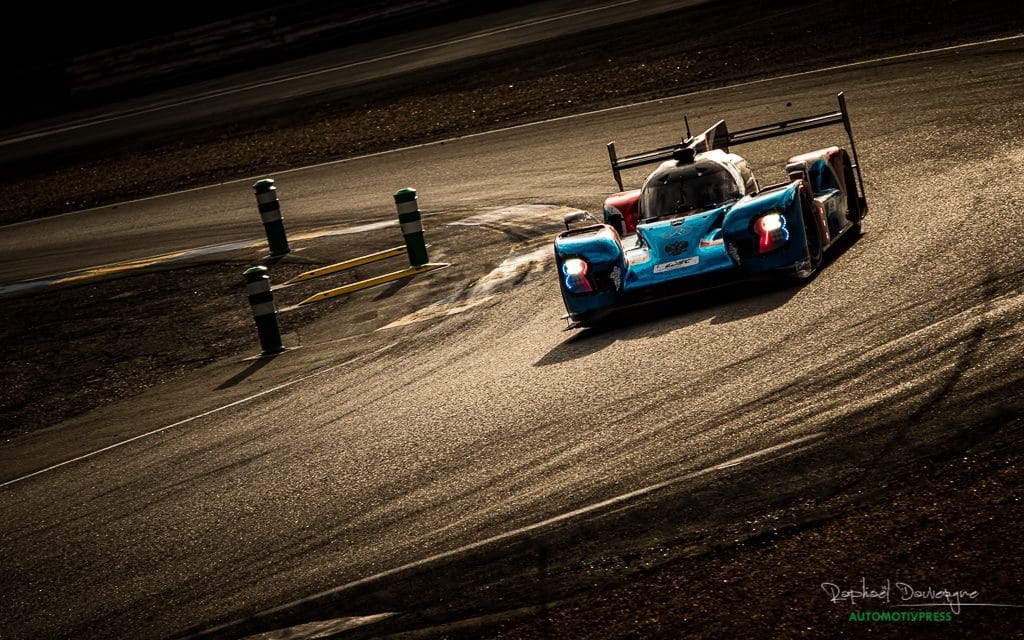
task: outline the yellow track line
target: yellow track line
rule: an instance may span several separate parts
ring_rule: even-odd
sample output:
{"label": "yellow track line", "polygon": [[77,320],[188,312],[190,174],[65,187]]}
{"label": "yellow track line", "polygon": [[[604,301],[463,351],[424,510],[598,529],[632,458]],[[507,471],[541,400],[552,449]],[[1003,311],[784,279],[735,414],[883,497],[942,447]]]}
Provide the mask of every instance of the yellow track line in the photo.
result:
{"label": "yellow track line", "polygon": [[323,267],[299,274],[278,286],[281,287],[290,285],[326,275],[354,268],[359,266],[401,255],[407,251],[404,245],[386,250]]}
{"label": "yellow track line", "polygon": [[358,291],[390,282],[449,266],[447,263],[429,263],[418,267],[412,267],[399,271],[372,278],[318,293],[298,303],[298,306]]}
{"label": "yellow track line", "polygon": [[188,251],[177,252],[153,257],[134,260],[115,264],[89,268],[76,273],[63,276],[53,280],[51,284],[58,284],[72,282],[87,279],[118,272],[144,268],[158,263],[175,259],[185,255]]}

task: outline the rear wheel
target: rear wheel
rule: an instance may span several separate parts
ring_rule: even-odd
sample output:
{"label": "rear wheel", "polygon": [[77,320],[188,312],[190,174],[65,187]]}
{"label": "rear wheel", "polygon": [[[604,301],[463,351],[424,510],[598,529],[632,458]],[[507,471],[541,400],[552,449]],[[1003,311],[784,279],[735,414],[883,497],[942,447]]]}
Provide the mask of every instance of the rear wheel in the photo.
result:
{"label": "rear wheel", "polygon": [[846,190],[847,208],[847,219],[852,223],[853,227],[851,230],[855,236],[859,236],[861,232],[861,226],[865,213],[860,197],[852,165],[849,156],[843,151],[843,175]]}

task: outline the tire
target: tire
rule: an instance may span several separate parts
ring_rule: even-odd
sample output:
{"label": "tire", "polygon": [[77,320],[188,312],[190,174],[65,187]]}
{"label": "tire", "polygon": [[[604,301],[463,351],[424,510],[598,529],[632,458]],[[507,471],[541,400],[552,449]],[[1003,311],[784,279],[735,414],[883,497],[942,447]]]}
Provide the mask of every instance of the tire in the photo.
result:
{"label": "tire", "polygon": [[846,187],[847,209],[846,217],[854,226],[859,233],[861,223],[864,217],[864,212],[861,208],[857,183],[849,156],[843,151],[843,179]]}
{"label": "tire", "polygon": [[806,198],[802,198],[801,203],[805,242],[803,256],[799,265],[790,276],[795,282],[805,282],[811,280],[817,273],[822,263],[823,253],[822,244],[819,230],[809,210],[811,204]]}

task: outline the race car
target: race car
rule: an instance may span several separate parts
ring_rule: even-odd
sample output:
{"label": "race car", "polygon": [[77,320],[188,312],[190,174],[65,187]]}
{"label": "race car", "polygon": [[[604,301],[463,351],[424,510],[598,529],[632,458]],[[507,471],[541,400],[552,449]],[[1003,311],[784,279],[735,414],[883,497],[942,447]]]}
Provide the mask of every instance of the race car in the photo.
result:
{"label": "race car", "polygon": [[[697,136],[688,135],[678,144],[618,158],[614,142],[607,143],[612,171],[620,191],[605,199],[602,224],[585,211],[570,214],[564,219],[566,230],[554,239],[557,272],[570,329],[595,324],[615,310],[683,293],[690,293],[754,277],[781,278],[801,283],[815,276],[825,254],[844,235],[858,232],[868,209],[844,94],[837,94],[839,110],[730,132],[723,119]],[[737,145],[836,124],[844,125],[851,150],[831,146],[792,157],[786,164],[787,182],[761,187],[745,159],[729,150]],[[638,189],[624,190],[621,171],[654,163],[659,164]]]}

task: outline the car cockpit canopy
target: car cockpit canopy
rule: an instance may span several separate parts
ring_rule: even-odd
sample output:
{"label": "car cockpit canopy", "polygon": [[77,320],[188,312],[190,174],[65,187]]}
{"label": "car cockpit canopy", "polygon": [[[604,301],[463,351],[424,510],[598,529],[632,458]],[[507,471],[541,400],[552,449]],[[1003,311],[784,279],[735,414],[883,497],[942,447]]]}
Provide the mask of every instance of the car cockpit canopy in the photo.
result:
{"label": "car cockpit canopy", "polygon": [[701,157],[691,162],[666,162],[649,176],[642,188],[639,203],[639,213],[641,220],[695,213],[737,200],[745,195],[746,189],[741,177],[716,160]]}

